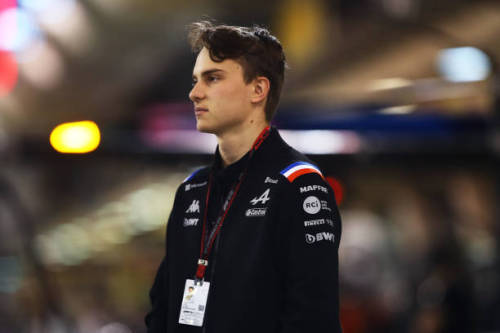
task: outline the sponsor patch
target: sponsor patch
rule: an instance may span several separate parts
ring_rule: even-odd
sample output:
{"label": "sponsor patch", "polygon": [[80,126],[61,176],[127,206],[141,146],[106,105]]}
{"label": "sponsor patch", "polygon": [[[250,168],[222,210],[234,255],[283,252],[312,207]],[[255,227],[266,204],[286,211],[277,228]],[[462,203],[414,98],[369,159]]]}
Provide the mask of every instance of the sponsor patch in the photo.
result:
{"label": "sponsor patch", "polygon": [[318,213],[321,209],[321,203],[319,199],[317,197],[313,196],[309,196],[304,200],[303,204],[303,208],[306,213],[310,214],[314,214]]}
{"label": "sponsor patch", "polygon": [[301,162],[297,162],[293,163],[281,171],[280,173],[285,177],[291,182],[292,182],[297,178],[302,175],[310,173],[316,173],[320,175],[323,179],[323,176],[320,170],[315,166],[309,163],[300,161]]}
{"label": "sponsor patch", "polygon": [[278,182],[278,180],[277,179],[273,179],[269,177],[266,177],[265,181],[264,182],[264,183],[268,183],[277,184]]}
{"label": "sponsor patch", "polygon": [[200,200],[193,200],[193,201],[186,211],[186,213],[198,213],[200,212],[199,201]]}
{"label": "sponsor patch", "polygon": [[255,205],[259,203],[265,204],[266,202],[270,200],[269,194],[270,190],[270,188],[268,188],[265,192],[260,195],[260,197],[256,197],[249,201],[253,205]]}
{"label": "sponsor patch", "polygon": [[331,209],[328,205],[328,202],[325,200],[321,200],[321,209],[329,211],[331,211]]}
{"label": "sponsor patch", "polygon": [[191,184],[186,184],[185,186],[185,190],[186,192],[192,189],[202,187],[206,185],[207,185],[207,181],[204,181],[206,182]]}
{"label": "sponsor patch", "polygon": [[262,217],[266,215],[267,209],[268,208],[250,208],[246,210],[245,215],[247,217]]}
{"label": "sponsor patch", "polygon": [[327,224],[333,227],[333,221],[330,219],[314,219],[316,220],[312,220],[304,221],[304,226],[307,227],[322,225]]}
{"label": "sponsor patch", "polygon": [[328,190],[326,187],[319,185],[310,185],[306,186],[300,187],[300,193],[305,193],[311,191],[321,191],[327,194],[328,194]]}
{"label": "sponsor patch", "polygon": [[318,219],[314,220],[304,221],[304,225],[305,227],[321,225],[326,224],[325,219]]}
{"label": "sponsor patch", "polygon": [[306,243],[311,244],[322,241],[329,241],[333,243],[335,242],[335,236],[333,233],[329,232],[322,232],[318,233],[314,234],[316,235],[306,233],[305,235]]}
{"label": "sponsor patch", "polygon": [[197,224],[199,220],[198,218],[184,218],[183,226],[185,227],[192,226],[197,226]]}

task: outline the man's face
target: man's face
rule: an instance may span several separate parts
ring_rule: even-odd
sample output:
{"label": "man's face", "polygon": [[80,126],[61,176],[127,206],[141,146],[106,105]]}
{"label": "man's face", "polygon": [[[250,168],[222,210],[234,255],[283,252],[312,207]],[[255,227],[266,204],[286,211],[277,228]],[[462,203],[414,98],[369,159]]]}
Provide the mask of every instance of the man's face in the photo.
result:
{"label": "man's face", "polygon": [[198,55],[193,71],[193,87],[189,94],[189,98],[193,101],[197,123],[197,129],[202,132],[206,132],[216,134],[221,134],[229,130],[233,130],[244,124],[250,116],[250,112],[252,108],[251,98],[252,85],[244,83],[243,71],[243,67],[237,62],[228,58],[222,62],[215,62],[210,59],[209,51],[204,47]]}

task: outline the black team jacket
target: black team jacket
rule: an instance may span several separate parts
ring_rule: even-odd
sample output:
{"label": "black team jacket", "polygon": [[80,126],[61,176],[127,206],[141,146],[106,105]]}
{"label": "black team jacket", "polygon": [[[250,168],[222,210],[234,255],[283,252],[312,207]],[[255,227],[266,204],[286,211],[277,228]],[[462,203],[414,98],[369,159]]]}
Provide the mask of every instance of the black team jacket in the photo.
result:
{"label": "black team jacket", "polygon": [[[173,208],[167,225],[166,254],[159,267],[150,295],[152,308],[145,318],[149,333],[178,333],[182,332],[205,333],[298,333],[341,332],[339,317],[338,252],[341,233],[341,222],[333,192],[317,168],[309,159],[286,144],[275,128],[271,128],[269,135],[251,157],[247,154],[239,161],[223,169],[220,165],[220,155],[216,152],[214,165],[199,170],[186,179],[178,188]],[[246,175],[224,221],[208,259],[205,280],[211,282],[203,326],[199,327],[179,324],[179,316],[186,279],[194,279],[200,252],[203,219],[210,174],[212,178],[207,224],[209,229],[217,218],[227,194],[246,167]]]}

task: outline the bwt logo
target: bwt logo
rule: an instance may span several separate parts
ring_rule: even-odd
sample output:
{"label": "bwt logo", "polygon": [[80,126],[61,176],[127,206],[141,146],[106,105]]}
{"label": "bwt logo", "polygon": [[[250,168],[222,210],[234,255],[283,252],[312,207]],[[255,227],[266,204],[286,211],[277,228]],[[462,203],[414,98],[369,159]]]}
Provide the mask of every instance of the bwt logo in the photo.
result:
{"label": "bwt logo", "polygon": [[312,244],[316,242],[323,241],[329,241],[333,243],[334,243],[335,239],[335,235],[333,233],[329,232],[320,232],[322,233],[318,233],[315,235],[309,234],[305,234],[306,241],[308,244]]}
{"label": "bwt logo", "polygon": [[199,220],[198,218],[184,218],[183,226],[185,227],[192,226],[197,226],[197,224]]}

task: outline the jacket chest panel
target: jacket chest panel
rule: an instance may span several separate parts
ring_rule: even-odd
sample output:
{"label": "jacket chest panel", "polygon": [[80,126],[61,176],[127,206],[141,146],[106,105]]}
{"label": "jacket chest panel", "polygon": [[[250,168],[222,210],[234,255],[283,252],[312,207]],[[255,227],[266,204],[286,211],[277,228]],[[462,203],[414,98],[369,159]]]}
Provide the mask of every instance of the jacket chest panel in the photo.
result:
{"label": "jacket chest panel", "polygon": [[[221,247],[228,248],[239,253],[238,249],[244,250],[249,247],[253,247],[267,240],[273,217],[274,203],[278,201],[277,195],[279,182],[283,180],[275,176],[263,175],[253,175],[249,174],[243,183],[228,212],[221,231]],[[181,200],[182,204],[177,213],[176,225],[180,233],[180,240],[185,248],[199,251],[204,216],[206,208],[205,206],[207,190],[207,186],[194,187],[185,185]]]}
{"label": "jacket chest panel", "polygon": [[263,259],[263,249],[268,249],[272,241],[273,217],[276,205],[278,201],[278,181],[277,177],[261,176],[248,177],[243,184],[238,195],[229,211],[221,231],[220,248],[218,254],[219,262],[235,263],[244,258],[248,262],[252,262],[256,263]]}

